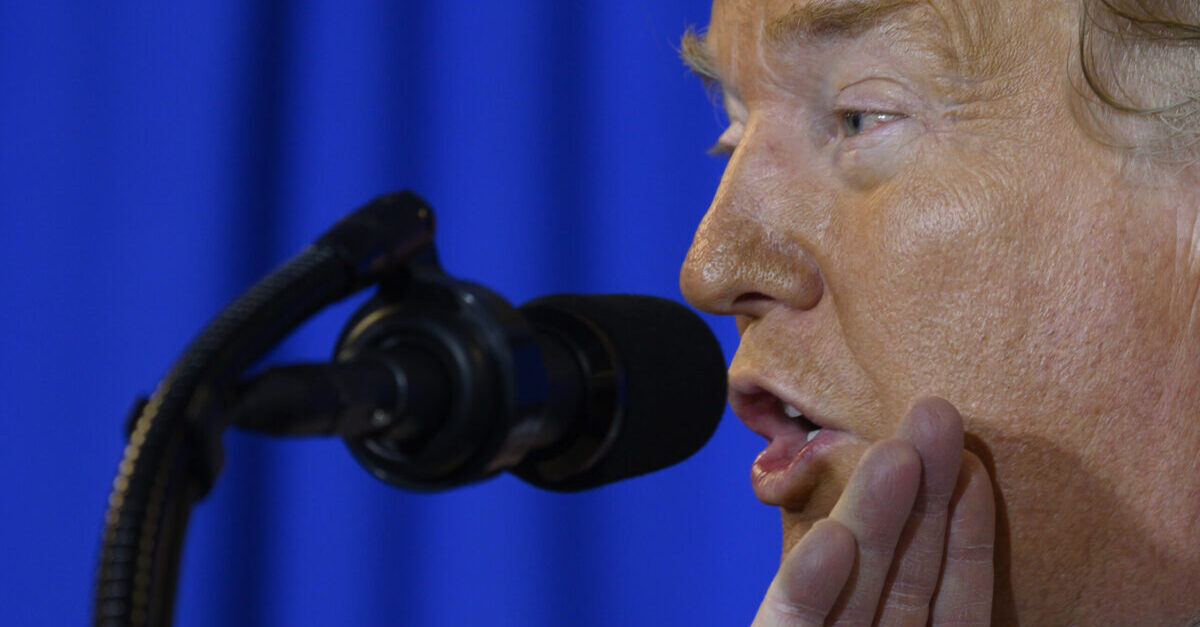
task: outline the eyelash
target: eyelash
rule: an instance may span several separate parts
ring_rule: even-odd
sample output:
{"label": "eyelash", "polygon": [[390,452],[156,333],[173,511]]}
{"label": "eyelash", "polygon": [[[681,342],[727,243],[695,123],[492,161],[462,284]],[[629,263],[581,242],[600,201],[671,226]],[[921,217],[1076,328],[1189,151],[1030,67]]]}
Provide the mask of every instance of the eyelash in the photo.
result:
{"label": "eyelash", "polygon": [[[836,113],[840,128],[841,135],[846,138],[853,138],[881,125],[903,118],[902,114],[857,110],[844,110]],[[727,136],[733,132],[733,125],[724,131],[718,141],[706,151],[710,155],[728,158],[733,154],[737,147],[736,143],[727,141]],[[870,126],[864,127],[867,122],[864,117],[873,122]]]}
{"label": "eyelash", "polygon": [[[840,130],[846,138],[851,138],[866,132],[880,125],[888,123],[904,117],[900,114],[855,110],[837,112],[840,123]],[[868,127],[863,127],[868,117],[875,122]],[[850,126],[857,120],[857,131]]]}
{"label": "eyelash", "polygon": [[736,147],[719,141],[711,146],[706,150],[706,154],[717,157],[727,158],[731,157]]}

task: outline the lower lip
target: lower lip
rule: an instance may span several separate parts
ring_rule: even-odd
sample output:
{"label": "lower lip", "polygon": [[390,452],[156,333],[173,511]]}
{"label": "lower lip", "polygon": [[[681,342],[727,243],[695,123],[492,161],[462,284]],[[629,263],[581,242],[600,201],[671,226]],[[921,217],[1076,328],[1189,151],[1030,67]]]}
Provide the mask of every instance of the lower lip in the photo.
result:
{"label": "lower lip", "polygon": [[762,502],[780,507],[798,487],[797,483],[805,481],[809,474],[808,469],[815,465],[819,458],[840,445],[858,439],[850,433],[826,427],[821,429],[813,439],[804,442],[806,436],[799,434],[776,438],[755,460],[752,470],[752,481],[756,495]]}

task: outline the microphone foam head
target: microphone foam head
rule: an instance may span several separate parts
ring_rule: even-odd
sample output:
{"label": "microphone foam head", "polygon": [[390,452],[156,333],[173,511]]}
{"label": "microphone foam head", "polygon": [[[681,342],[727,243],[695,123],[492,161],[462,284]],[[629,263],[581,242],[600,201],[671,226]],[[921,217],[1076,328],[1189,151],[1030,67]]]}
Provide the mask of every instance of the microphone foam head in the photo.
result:
{"label": "microphone foam head", "polygon": [[606,339],[614,350],[622,387],[617,393],[624,410],[618,430],[605,454],[577,475],[549,480],[539,475],[530,463],[513,468],[514,474],[537,486],[558,491],[579,491],[658,470],[686,460],[709,440],[723,415],[726,399],[726,363],[719,344],[707,324],[688,308],[671,300],[642,295],[553,295],[526,303],[520,310],[553,309],[585,320]]}

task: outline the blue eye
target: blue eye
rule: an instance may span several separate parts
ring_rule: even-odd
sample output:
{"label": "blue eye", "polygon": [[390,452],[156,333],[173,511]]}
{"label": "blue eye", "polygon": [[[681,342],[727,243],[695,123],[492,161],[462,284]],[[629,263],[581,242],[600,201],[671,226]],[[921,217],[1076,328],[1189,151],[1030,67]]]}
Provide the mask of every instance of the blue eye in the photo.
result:
{"label": "blue eye", "polygon": [[847,137],[852,137],[859,134],[864,130],[864,112],[856,111],[842,113],[842,121],[843,129]]}

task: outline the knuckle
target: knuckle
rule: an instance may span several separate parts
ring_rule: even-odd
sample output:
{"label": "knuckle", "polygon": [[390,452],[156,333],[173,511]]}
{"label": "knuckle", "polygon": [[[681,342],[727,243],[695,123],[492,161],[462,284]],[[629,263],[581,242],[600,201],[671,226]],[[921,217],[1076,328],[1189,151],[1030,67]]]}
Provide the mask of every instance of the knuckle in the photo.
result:
{"label": "knuckle", "polygon": [[923,492],[917,496],[912,508],[912,515],[917,515],[929,517],[940,517],[948,514],[949,504],[952,494],[948,492],[931,493],[927,492]]}
{"label": "knuckle", "polygon": [[891,555],[895,548],[898,531],[889,525],[881,524],[871,521],[861,521],[855,535],[860,553],[876,556],[886,556]]}
{"label": "knuckle", "polygon": [[933,588],[930,584],[901,581],[896,581],[889,591],[886,604],[898,608],[923,608],[927,606],[933,594]]}
{"label": "knuckle", "polygon": [[936,627],[987,627],[990,623],[991,606],[989,601],[974,601],[961,603],[945,608],[939,608],[936,615],[930,624]]}
{"label": "knuckle", "polygon": [[927,605],[917,605],[893,604],[889,602],[882,609],[880,615],[875,623],[879,627],[925,627],[928,623],[929,609]]}
{"label": "knuckle", "polygon": [[824,623],[826,616],[825,612],[808,604],[804,601],[768,595],[764,602],[766,608],[769,613],[779,617],[798,621],[809,624],[820,625]]}
{"label": "knuckle", "polygon": [[901,572],[902,576],[908,572],[913,573],[912,577],[924,577],[930,574],[936,575],[940,568],[940,563],[943,553],[943,546],[913,542],[903,549],[903,568]]}
{"label": "knuckle", "polygon": [[948,547],[946,558],[949,561],[964,563],[983,563],[992,561],[993,557],[993,543],[989,542],[984,543],[953,545]]}
{"label": "knuckle", "polygon": [[901,592],[893,589],[892,593],[887,597],[884,606],[887,610],[898,611],[903,613],[924,612],[927,608],[929,596],[916,592]]}
{"label": "knuckle", "polygon": [[892,583],[892,589],[904,592],[921,591],[928,591],[931,595],[943,566],[943,556],[940,546],[935,550],[924,548],[909,547],[900,559]]}
{"label": "knuckle", "polygon": [[874,618],[874,606],[869,609],[856,606],[848,606],[837,613],[836,619],[832,624],[838,627],[847,627],[852,626],[857,627],[871,625]]}

